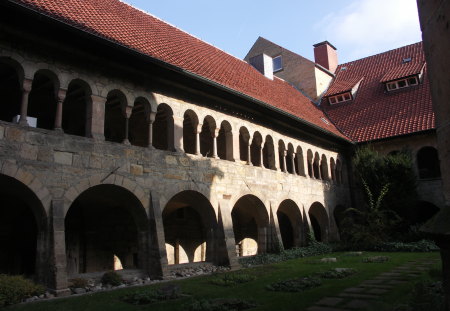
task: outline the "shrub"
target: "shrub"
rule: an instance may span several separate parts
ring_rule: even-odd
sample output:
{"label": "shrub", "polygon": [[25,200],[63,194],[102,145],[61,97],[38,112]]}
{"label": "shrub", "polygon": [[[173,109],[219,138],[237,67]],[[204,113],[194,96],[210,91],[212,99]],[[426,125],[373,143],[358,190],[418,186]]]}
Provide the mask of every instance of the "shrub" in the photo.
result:
{"label": "shrub", "polygon": [[13,304],[19,303],[25,299],[35,296],[39,296],[45,292],[45,288],[41,285],[36,284],[30,280],[26,279],[22,276],[12,276],[0,274],[0,307]]}
{"label": "shrub", "polygon": [[101,283],[105,285],[108,285],[117,286],[123,283],[123,280],[121,276],[117,273],[113,271],[109,271],[109,272],[104,273],[101,279]]}
{"label": "shrub", "polygon": [[281,281],[266,286],[267,289],[272,291],[293,292],[300,292],[312,288],[316,287],[321,285],[321,281],[319,278],[311,277],[302,277],[304,278],[299,278]]}
{"label": "shrub", "polygon": [[331,269],[324,272],[320,272],[315,274],[317,277],[327,279],[341,279],[347,277],[356,273],[357,272],[355,269],[349,268],[334,268],[336,269]]}
{"label": "shrub", "polygon": [[88,281],[87,279],[79,278],[74,278],[69,280],[70,284],[69,288],[83,288],[87,287],[89,282]]}
{"label": "shrub", "polygon": [[432,241],[428,240],[420,240],[422,241],[408,243],[398,242],[388,242],[382,243],[373,247],[373,250],[377,251],[390,252],[425,252],[440,251],[436,244]]}
{"label": "shrub", "polygon": [[228,273],[220,275],[217,276],[211,279],[211,283],[215,285],[224,286],[231,286],[252,281],[256,279],[256,277],[252,275],[244,273],[240,272],[242,273]]}
{"label": "shrub", "polygon": [[363,258],[363,262],[366,263],[382,263],[386,262],[390,260],[390,258],[386,256],[375,256],[371,257],[367,257]]}
{"label": "shrub", "polygon": [[245,310],[253,308],[257,306],[254,302],[240,299],[221,299],[207,300],[201,299],[203,300],[197,300],[191,303],[190,305],[184,306],[183,310],[192,311],[238,311]]}

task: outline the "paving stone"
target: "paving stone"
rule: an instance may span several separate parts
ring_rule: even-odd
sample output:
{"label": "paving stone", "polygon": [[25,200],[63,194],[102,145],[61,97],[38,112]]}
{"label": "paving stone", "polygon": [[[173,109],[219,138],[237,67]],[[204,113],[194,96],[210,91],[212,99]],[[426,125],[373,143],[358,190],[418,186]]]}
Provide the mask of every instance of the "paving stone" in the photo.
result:
{"label": "paving stone", "polygon": [[386,272],[379,275],[382,276],[400,276],[401,274],[402,273],[392,272]]}
{"label": "paving stone", "polygon": [[364,300],[356,299],[348,302],[345,306],[346,308],[355,309],[367,309],[371,304],[371,302]]}
{"label": "paving stone", "polygon": [[320,306],[313,306],[306,309],[308,311],[346,311],[349,309],[340,309],[332,307]]}
{"label": "paving stone", "polygon": [[367,280],[362,283],[366,284],[379,284],[384,283],[384,280],[380,280],[373,279],[371,280]]}
{"label": "paving stone", "polygon": [[360,294],[358,293],[349,293],[343,292],[338,295],[339,297],[354,298],[359,299],[357,298],[364,299],[375,299],[379,298],[379,295]]}
{"label": "paving stone", "polygon": [[372,288],[391,289],[394,286],[390,284],[365,284],[361,283],[359,286],[359,287]]}
{"label": "paving stone", "polygon": [[348,292],[359,293],[363,292],[367,289],[363,287],[350,287],[352,288],[348,288],[344,290],[344,292]]}
{"label": "paving stone", "polygon": [[390,290],[385,289],[381,289],[373,288],[375,289],[370,289],[365,293],[370,294],[374,294],[381,295],[386,293]]}
{"label": "paving stone", "polygon": [[320,300],[321,301],[316,302],[316,306],[317,305],[331,306],[332,307],[337,305],[343,301],[344,300],[343,298],[333,297],[326,297]]}
{"label": "paving stone", "polygon": [[387,283],[389,284],[395,285],[407,283],[407,281],[403,280],[392,280]]}

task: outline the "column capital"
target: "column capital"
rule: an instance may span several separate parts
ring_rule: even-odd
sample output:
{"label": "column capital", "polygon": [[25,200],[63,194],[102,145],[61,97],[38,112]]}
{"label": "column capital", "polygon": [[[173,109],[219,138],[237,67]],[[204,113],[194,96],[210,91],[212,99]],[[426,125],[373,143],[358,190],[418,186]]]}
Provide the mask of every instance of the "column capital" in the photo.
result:
{"label": "column capital", "polygon": [[211,134],[213,138],[217,138],[219,134],[220,130],[220,128],[216,128],[211,130]]}
{"label": "column capital", "polygon": [[32,81],[32,79],[24,78],[22,87],[24,92],[30,92],[32,88],[33,79]]}
{"label": "column capital", "polygon": [[149,122],[149,123],[153,123],[155,120],[156,116],[156,112],[151,111],[148,115],[147,117]]}
{"label": "column capital", "polygon": [[131,116],[133,107],[131,106],[125,106],[123,111],[125,118],[129,119]]}

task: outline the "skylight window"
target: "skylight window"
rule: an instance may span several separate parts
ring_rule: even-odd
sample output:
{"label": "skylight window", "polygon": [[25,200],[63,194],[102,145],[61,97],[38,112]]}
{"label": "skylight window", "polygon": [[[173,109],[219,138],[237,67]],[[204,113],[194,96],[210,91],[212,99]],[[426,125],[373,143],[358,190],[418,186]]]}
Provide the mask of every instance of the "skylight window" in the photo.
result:
{"label": "skylight window", "polygon": [[336,104],[342,102],[350,101],[352,98],[352,96],[350,92],[347,92],[345,93],[329,97],[329,102],[331,105]]}
{"label": "skylight window", "polygon": [[279,71],[283,69],[282,58],[282,56],[280,55],[278,56],[273,58],[273,71],[275,72]]}
{"label": "skylight window", "polygon": [[395,90],[408,87],[411,86],[418,85],[418,80],[417,76],[412,76],[414,77],[411,77],[394,81],[393,81],[386,83],[387,89],[389,91]]}
{"label": "skylight window", "polygon": [[411,62],[412,58],[410,57],[406,58],[403,58],[403,63],[407,63]]}

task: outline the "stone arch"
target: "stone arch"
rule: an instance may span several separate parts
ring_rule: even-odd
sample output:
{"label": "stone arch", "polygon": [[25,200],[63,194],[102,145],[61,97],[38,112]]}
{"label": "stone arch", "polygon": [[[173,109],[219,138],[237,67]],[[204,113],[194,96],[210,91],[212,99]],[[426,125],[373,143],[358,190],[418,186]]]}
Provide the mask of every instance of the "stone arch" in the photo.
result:
{"label": "stone arch", "polygon": [[[125,89],[123,84],[116,83],[112,83],[104,87],[101,88],[99,94],[102,98],[103,97],[107,98],[108,96],[111,92],[116,92],[118,89],[122,93],[128,106],[132,107],[135,101],[135,96],[132,96],[129,91],[130,90]],[[147,96],[142,96],[145,97]]]}
{"label": "stone arch", "polygon": [[255,131],[253,135],[253,136],[250,148],[250,159],[253,166],[262,166],[262,157],[261,159],[263,143],[262,135],[257,131]]}
{"label": "stone arch", "polygon": [[175,150],[174,141],[174,116],[172,108],[168,104],[162,103],[158,105],[157,111],[153,125],[153,146],[157,149],[163,150],[174,151]]}
{"label": "stone arch", "polygon": [[327,211],[322,203],[318,202],[314,202],[309,209],[308,214],[313,232],[316,240],[322,242],[327,242],[329,238],[329,227],[330,229],[329,219]]}
{"label": "stone arch", "polygon": [[243,126],[241,126],[239,132],[239,140],[240,160],[242,161],[246,161],[249,165],[250,163],[250,157],[249,148],[250,138],[250,134],[247,128]]}
{"label": "stone arch", "polygon": [[[56,113],[57,99],[57,94],[60,87],[59,77],[52,71],[45,69],[40,69],[34,74],[31,90],[29,94],[27,116],[35,119],[36,127],[50,130],[54,129]],[[33,122],[29,122],[29,125],[33,126]]]}
{"label": "stone arch", "polygon": [[206,261],[218,264],[223,263],[225,253],[219,245],[225,246],[224,237],[219,229],[215,211],[209,200],[204,195],[199,192],[191,190],[185,190],[179,192],[169,199],[162,212],[165,239],[168,263],[175,264]]}
{"label": "stone arch", "polygon": [[287,172],[286,157],[285,155],[287,151],[286,148],[284,141],[280,139],[278,142],[278,153],[279,157],[280,169],[282,172]]}
{"label": "stone arch", "polygon": [[327,156],[326,158],[325,154],[322,154],[321,160],[320,163],[320,175],[322,180],[329,180],[328,165]]}
{"label": "stone arch", "polygon": [[301,211],[299,207],[292,199],[287,199],[281,202],[277,210],[277,217],[281,235],[284,249],[289,249],[294,247],[298,247],[301,245],[302,237],[302,216]]}
{"label": "stone arch", "polygon": [[321,179],[320,168],[320,157],[318,152],[315,152],[314,158],[312,166],[313,166],[313,172],[314,178],[319,179]]}
{"label": "stone arch", "polygon": [[120,89],[115,89],[110,91],[107,95],[107,99],[105,105],[104,130],[105,140],[113,142],[121,143],[125,142],[127,138],[126,135],[126,114],[125,110],[128,105],[127,97],[125,95]]}
{"label": "stone arch", "polygon": [[214,143],[215,131],[217,127],[215,119],[212,116],[208,115],[204,118],[200,136],[200,150],[201,154],[205,157],[211,157],[215,156],[214,151]]}
{"label": "stone arch", "polygon": [[189,109],[184,112],[183,121],[183,148],[186,153],[193,154],[198,154],[199,151],[201,147],[196,145],[200,143],[197,139],[197,137],[200,133],[198,132],[199,120],[197,114],[193,110]]}
{"label": "stone arch", "polygon": [[309,150],[308,148],[307,153],[307,162],[308,176],[312,178],[314,177],[313,164],[313,154],[310,148]]}
{"label": "stone arch", "polygon": [[125,269],[145,269],[146,263],[148,236],[148,223],[146,210],[141,201],[134,193],[125,187],[107,183],[102,183],[88,188],[79,194],[71,204],[65,216],[65,234],[67,266],[67,272],[70,276],[82,273],[100,272],[115,269],[115,257],[120,258],[121,266]]}
{"label": "stone arch", "polygon": [[86,81],[79,79],[74,79],[69,83],[67,92],[63,103],[62,120],[62,129],[67,134],[81,136],[86,136],[89,121],[88,118],[88,111],[92,104],[92,98],[91,100],[92,91],[91,86]]}
{"label": "stone arch", "polygon": [[144,97],[136,97],[134,103],[129,121],[129,141],[131,145],[143,147],[149,147],[150,142],[149,138],[150,132],[150,121],[151,107],[149,101]]}
{"label": "stone arch", "polygon": [[231,125],[228,121],[224,120],[221,123],[220,128],[217,139],[217,150],[218,156],[219,158],[224,160],[233,161],[233,134]]}
{"label": "stone arch", "polygon": [[295,174],[295,166],[294,159],[295,157],[294,152],[294,148],[292,144],[290,143],[288,143],[286,157],[286,171],[291,174]]}
{"label": "stone arch", "polygon": [[141,98],[141,99],[146,101],[149,105],[150,111],[156,113],[158,104],[154,95],[154,94],[148,92],[138,91],[133,91],[133,98],[129,101],[135,103],[137,99]]}
{"label": "stone arch", "polygon": [[330,160],[330,166],[331,180],[334,182],[336,182],[336,166],[335,161],[333,157],[331,157]]}
{"label": "stone arch", "polygon": [[273,139],[270,135],[266,135],[264,144],[263,153],[263,163],[264,167],[272,170],[276,170],[275,159],[275,152]]}
{"label": "stone arch", "polygon": [[439,160],[438,152],[436,148],[430,146],[426,146],[421,148],[417,153],[417,165],[420,179],[435,178],[440,178],[441,176]]}
{"label": "stone arch", "polygon": [[24,70],[20,63],[13,59],[8,57],[0,57],[0,101],[2,104],[2,108],[0,112],[0,120],[8,122],[18,122],[17,116],[20,115],[23,88],[22,88],[24,77]]}
{"label": "stone arch", "polygon": [[49,202],[42,200],[43,192],[47,191],[47,195],[49,194],[46,188],[42,186],[35,177],[21,169],[10,170],[14,167],[12,166],[5,170],[4,164],[0,177],[0,196],[1,200],[0,211],[0,273],[9,274],[23,274],[30,277],[34,277],[40,281],[44,281],[45,270],[47,230],[47,220],[48,206]]}
{"label": "stone arch", "polygon": [[265,253],[268,248],[267,243],[267,239],[269,227],[269,216],[266,208],[263,202],[258,197],[248,194],[239,198],[234,205],[231,213],[237,253],[238,256],[245,256]]}

